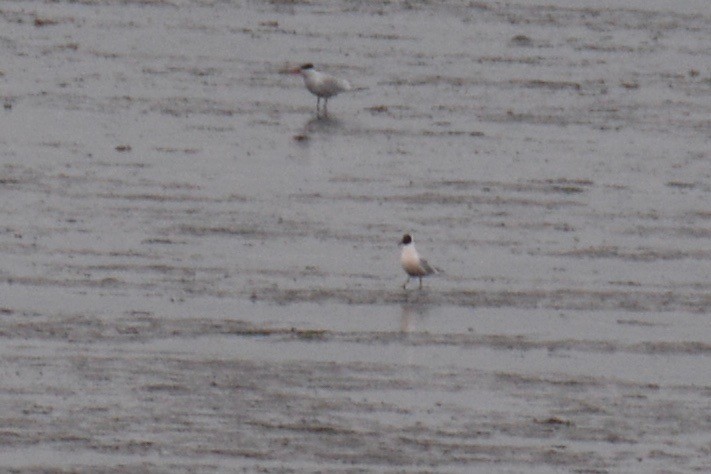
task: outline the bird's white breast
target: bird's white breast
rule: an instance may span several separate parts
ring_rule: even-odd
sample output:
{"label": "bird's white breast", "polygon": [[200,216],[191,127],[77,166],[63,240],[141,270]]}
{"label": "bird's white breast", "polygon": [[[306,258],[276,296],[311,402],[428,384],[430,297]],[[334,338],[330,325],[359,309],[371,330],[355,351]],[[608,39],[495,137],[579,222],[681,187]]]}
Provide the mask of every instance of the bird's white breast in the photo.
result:
{"label": "bird's white breast", "polygon": [[401,258],[401,264],[406,273],[411,276],[424,276],[426,273],[421,264],[419,254],[413,245],[407,245],[402,249]]}

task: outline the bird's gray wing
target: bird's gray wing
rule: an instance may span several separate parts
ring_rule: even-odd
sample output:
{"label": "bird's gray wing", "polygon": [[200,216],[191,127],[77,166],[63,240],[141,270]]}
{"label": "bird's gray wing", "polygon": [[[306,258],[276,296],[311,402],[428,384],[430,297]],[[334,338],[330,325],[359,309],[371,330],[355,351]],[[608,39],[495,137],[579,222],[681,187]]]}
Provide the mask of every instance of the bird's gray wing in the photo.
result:
{"label": "bird's gray wing", "polygon": [[420,263],[422,267],[427,275],[435,273],[437,273],[438,270],[430,266],[426,260],[424,259],[420,259]]}
{"label": "bird's gray wing", "polygon": [[324,78],[324,84],[331,93],[335,95],[339,92],[348,91],[352,88],[350,84],[347,80],[339,78],[329,75]]}

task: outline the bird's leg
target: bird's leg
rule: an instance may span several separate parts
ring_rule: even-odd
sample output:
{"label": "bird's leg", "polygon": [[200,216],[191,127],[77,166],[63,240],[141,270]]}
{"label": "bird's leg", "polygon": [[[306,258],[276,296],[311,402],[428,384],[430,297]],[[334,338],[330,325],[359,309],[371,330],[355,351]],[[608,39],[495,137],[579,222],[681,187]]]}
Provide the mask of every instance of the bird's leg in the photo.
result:
{"label": "bird's leg", "polygon": [[317,119],[320,115],[320,102],[321,98],[317,96]]}
{"label": "bird's leg", "polygon": [[419,277],[419,289],[422,289],[422,277]]}
{"label": "bird's leg", "polygon": [[323,106],[324,113],[324,117],[326,117],[328,116],[327,107],[327,98],[324,98],[324,108]]}

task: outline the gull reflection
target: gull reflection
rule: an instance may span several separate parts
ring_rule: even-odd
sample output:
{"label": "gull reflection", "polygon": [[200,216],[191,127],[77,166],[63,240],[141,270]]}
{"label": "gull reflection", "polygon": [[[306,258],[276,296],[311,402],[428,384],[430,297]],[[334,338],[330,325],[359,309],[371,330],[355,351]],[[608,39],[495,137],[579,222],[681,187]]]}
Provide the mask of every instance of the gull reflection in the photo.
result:
{"label": "gull reflection", "polygon": [[429,305],[415,301],[413,302],[404,302],[401,306],[400,330],[403,335],[408,334],[412,331],[412,327],[416,321],[425,319],[431,309]]}

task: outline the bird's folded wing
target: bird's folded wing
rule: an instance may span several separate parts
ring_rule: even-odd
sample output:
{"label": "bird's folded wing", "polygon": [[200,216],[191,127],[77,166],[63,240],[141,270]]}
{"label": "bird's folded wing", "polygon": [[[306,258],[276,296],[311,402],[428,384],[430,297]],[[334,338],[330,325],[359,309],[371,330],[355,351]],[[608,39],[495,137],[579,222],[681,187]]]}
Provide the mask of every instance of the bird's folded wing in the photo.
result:
{"label": "bird's folded wing", "polygon": [[439,269],[434,268],[430,266],[426,260],[422,259],[421,258],[420,263],[426,274],[431,274],[440,272],[439,271]]}
{"label": "bird's folded wing", "polygon": [[347,81],[348,80],[332,77],[328,77],[330,83],[331,81],[331,88],[332,86],[335,90],[342,91],[348,91],[352,89],[351,83]]}

